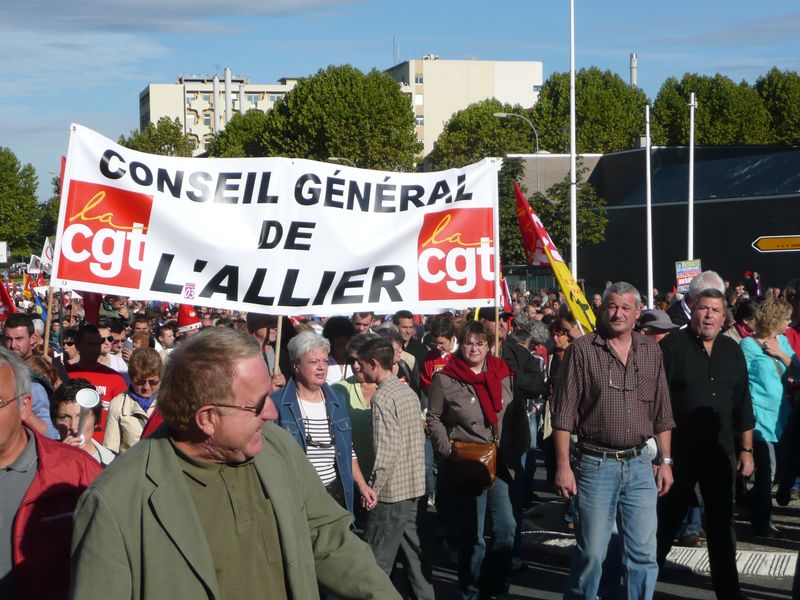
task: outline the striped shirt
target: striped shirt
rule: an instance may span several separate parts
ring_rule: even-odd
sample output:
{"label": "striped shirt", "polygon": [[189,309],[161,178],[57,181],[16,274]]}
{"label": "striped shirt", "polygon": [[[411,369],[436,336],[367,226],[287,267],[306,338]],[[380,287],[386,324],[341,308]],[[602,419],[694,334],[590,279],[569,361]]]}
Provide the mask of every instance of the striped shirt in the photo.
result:
{"label": "striped shirt", "polygon": [[324,402],[308,402],[298,398],[302,415],[306,438],[306,455],[320,478],[323,484],[327,485],[337,479],[337,473],[335,467],[336,452],[332,440],[329,420]]}

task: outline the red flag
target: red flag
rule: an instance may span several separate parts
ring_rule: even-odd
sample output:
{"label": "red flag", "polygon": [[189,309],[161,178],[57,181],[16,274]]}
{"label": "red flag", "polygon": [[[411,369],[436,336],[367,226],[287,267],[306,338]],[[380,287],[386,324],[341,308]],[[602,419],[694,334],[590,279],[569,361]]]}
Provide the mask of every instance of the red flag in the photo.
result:
{"label": "red flag", "polygon": [[23,293],[28,292],[33,296],[34,292],[33,287],[33,280],[31,276],[27,273],[23,273]]}
{"label": "red flag", "polygon": [[0,285],[0,320],[5,320],[10,314],[14,314],[16,312],[16,308],[5,283],[4,285]]}
{"label": "red flag", "polygon": [[44,278],[43,272],[40,271],[37,276],[36,281],[36,287],[42,287],[46,286],[46,284]]}
{"label": "red flag", "polygon": [[508,287],[507,280],[501,276],[500,283],[500,291],[503,308],[502,310],[506,312],[513,312],[510,291]]}
{"label": "red flag", "polygon": [[514,187],[516,206],[516,210],[523,242],[523,246],[528,262],[533,266],[545,267],[550,266],[550,262],[545,251],[541,240],[536,231],[530,206],[521,191],[516,181]]}

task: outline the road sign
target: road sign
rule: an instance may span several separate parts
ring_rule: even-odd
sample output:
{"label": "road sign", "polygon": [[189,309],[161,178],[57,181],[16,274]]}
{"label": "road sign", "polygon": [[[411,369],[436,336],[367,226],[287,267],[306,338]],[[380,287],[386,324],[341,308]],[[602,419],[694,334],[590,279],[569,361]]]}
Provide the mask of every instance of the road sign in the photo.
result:
{"label": "road sign", "polygon": [[775,252],[800,251],[800,234],[793,236],[762,236],[758,238],[752,243],[752,247],[762,253]]}

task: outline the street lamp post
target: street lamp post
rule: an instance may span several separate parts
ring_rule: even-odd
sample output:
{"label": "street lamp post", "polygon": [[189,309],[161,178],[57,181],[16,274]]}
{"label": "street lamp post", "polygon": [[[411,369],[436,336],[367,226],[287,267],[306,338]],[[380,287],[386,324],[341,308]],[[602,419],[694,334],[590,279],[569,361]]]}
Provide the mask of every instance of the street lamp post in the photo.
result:
{"label": "street lamp post", "polygon": [[342,157],[330,156],[328,158],[328,162],[343,164],[347,166],[351,166],[352,167],[357,168],[357,166],[352,160]]}
{"label": "street lamp post", "polygon": [[516,118],[524,120],[531,128],[533,132],[535,141],[535,152],[537,156],[536,165],[536,188],[537,194],[540,190],[539,152],[539,142],[537,130],[531,120],[521,114],[515,113],[495,112],[494,116],[499,119]]}

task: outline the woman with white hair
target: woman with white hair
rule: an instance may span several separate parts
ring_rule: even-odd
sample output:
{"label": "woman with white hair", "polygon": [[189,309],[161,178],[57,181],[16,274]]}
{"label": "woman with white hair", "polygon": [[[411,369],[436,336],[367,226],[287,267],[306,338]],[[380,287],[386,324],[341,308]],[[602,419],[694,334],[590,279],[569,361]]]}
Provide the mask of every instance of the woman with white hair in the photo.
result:
{"label": "woman with white hair", "polygon": [[367,484],[362,474],[352,446],[352,429],[348,413],[348,403],[342,391],[332,389],[326,382],[330,341],[310,329],[299,333],[287,344],[291,366],[291,377],[284,388],[273,394],[272,398],[279,412],[277,423],[291,433],[306,454],[330,495],[352,513],[354,509],[354,482],[362,497],[362,505],[371,510],[377,503],[376,494]]}

